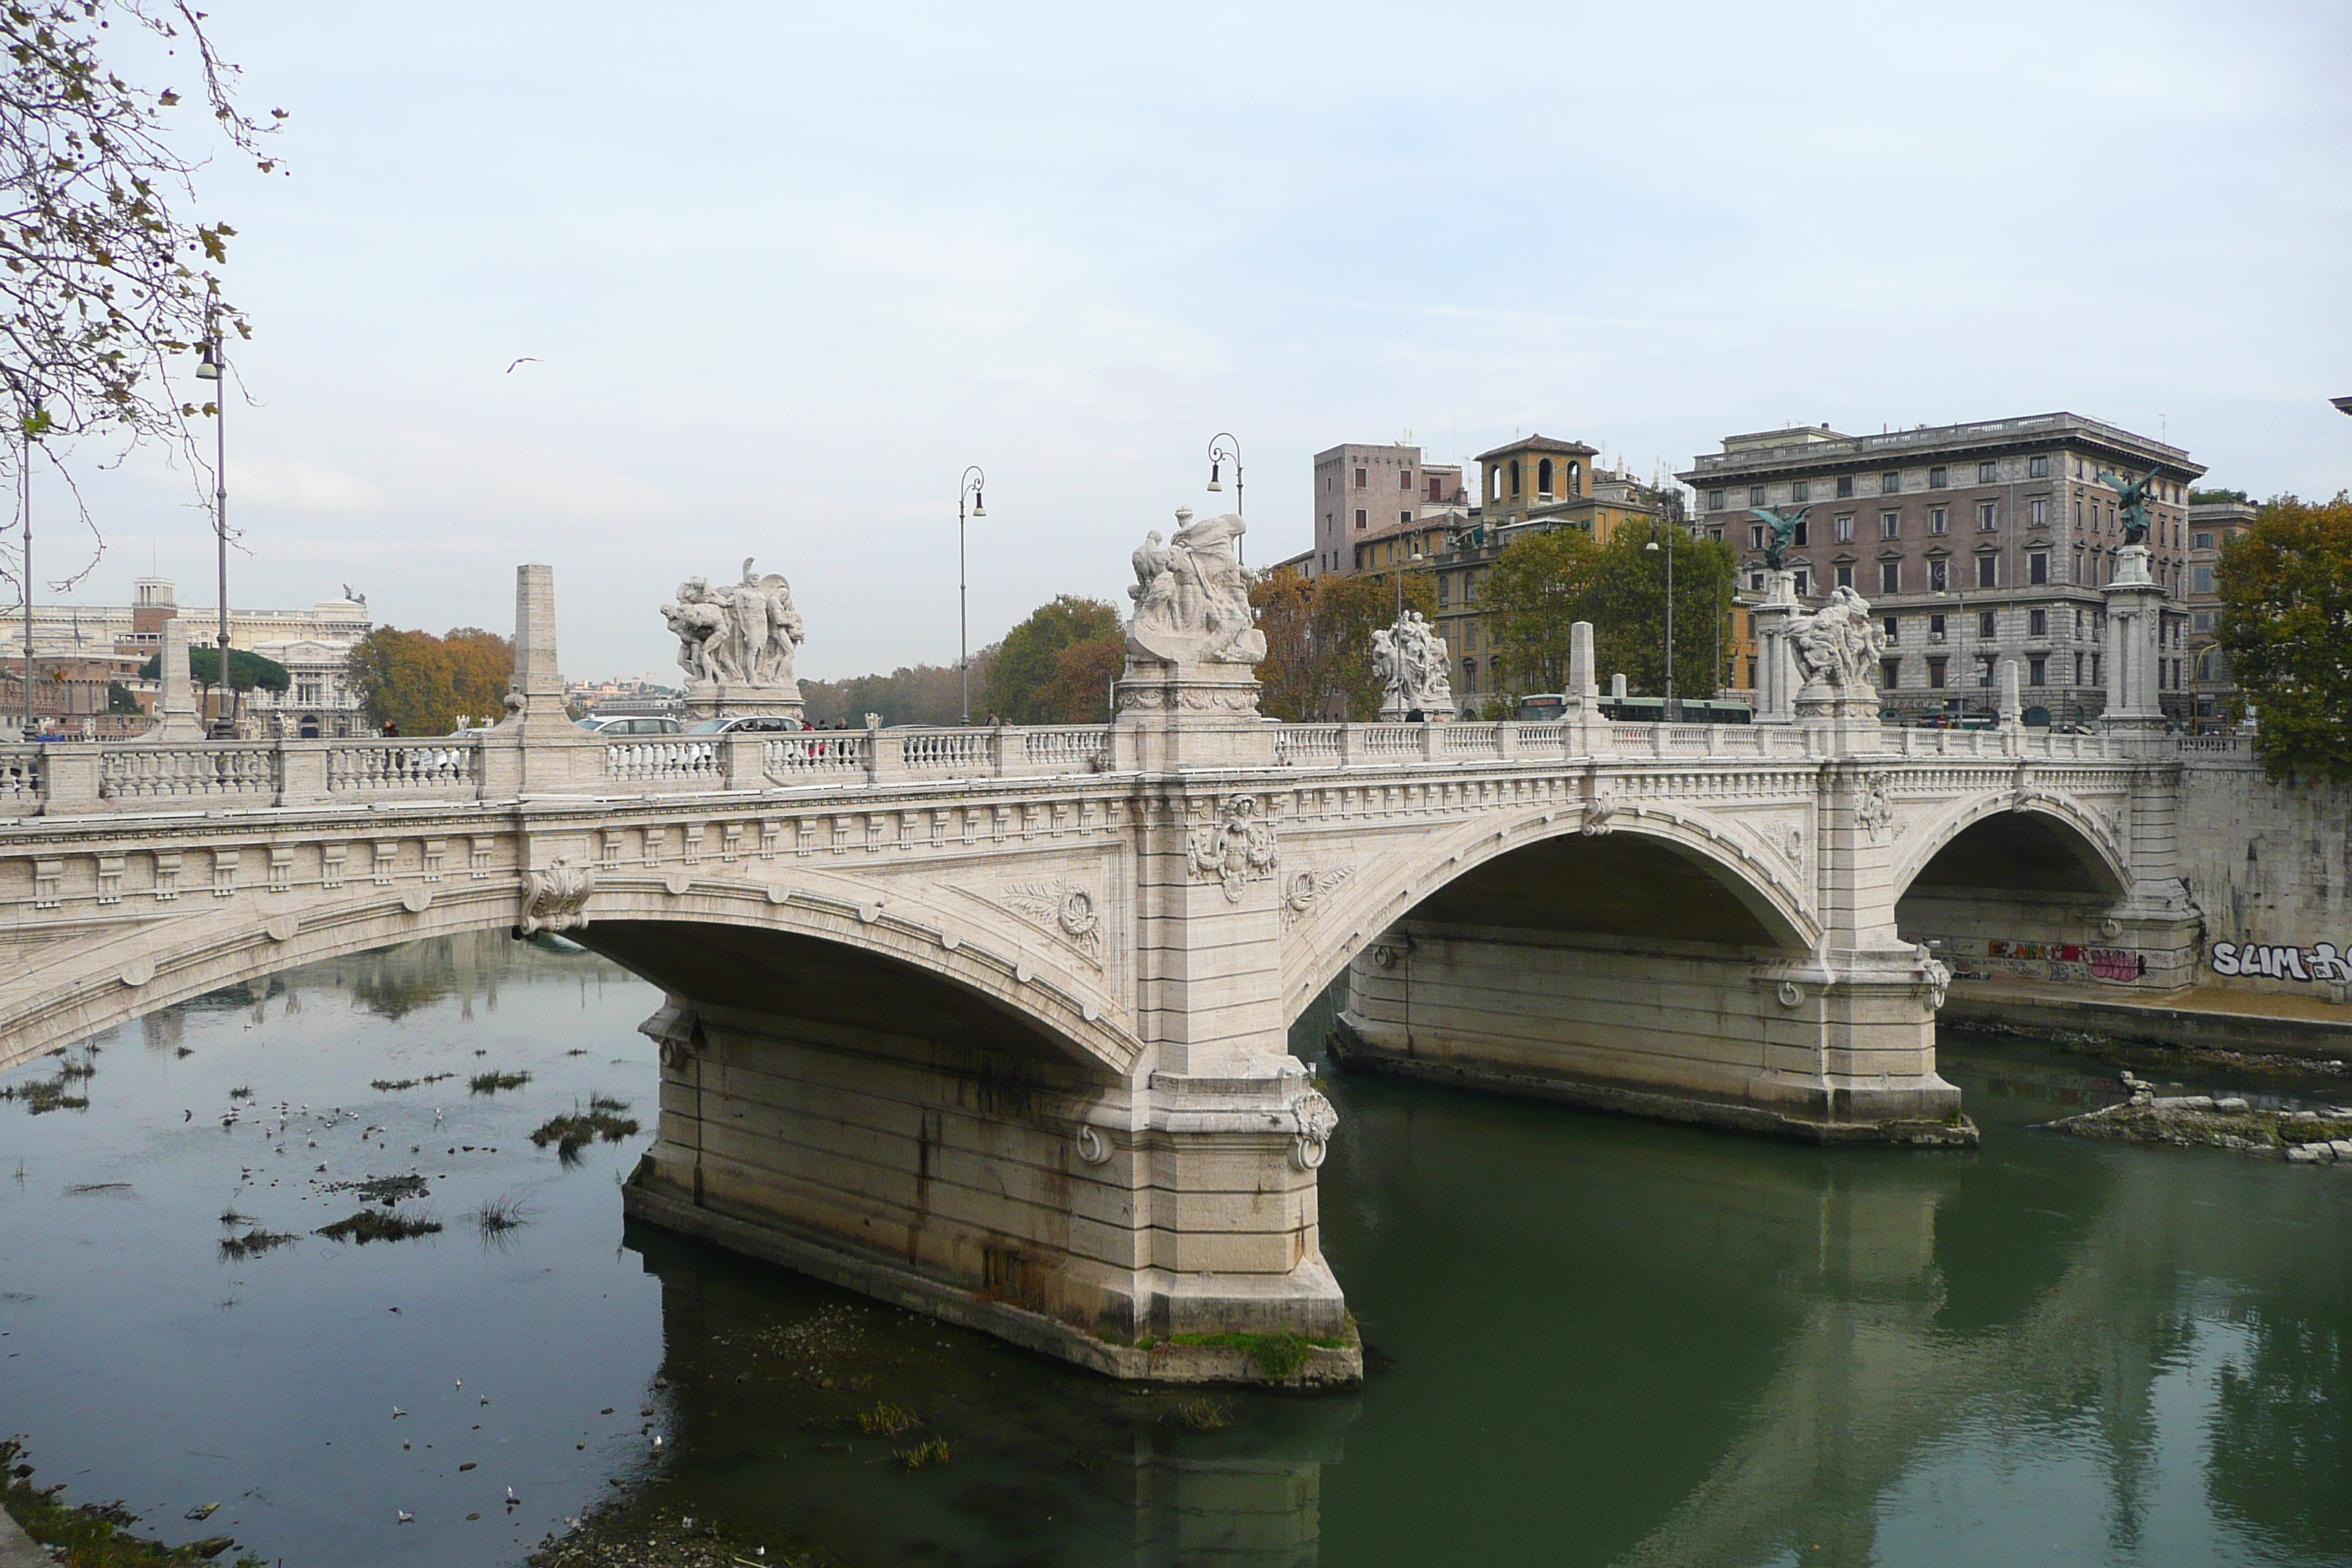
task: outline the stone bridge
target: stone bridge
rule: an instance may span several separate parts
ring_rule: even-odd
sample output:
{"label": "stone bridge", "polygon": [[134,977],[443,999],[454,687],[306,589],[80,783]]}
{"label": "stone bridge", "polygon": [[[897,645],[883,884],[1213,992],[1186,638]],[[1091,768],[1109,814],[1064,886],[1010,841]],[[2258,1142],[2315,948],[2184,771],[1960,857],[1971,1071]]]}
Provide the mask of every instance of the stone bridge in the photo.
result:
{"label": "stone bridge", "polygon": [[2192,972],[2198,931],[2175,870],[2177,744],[2142,728],[2093,734],[1885,730],[1859,700],[1810,700],[1749,727],[1617,724],[1601,714],[1584,627],[1561,722],[1279,726],[1255,715],[1253,685],[1134,660],[1110,725],[595,739],[563,718],[548,569],[522,568],[515,695],[497,729],[444,740],[53,744],[0,753],[0,1069],[219,986],[351,952],[472,929],[562,931],[660,985],[661,1122],[625,1201],[632,1214],[1121,1375],[1212,1379],[1289,1372],[1345,1380],[1361,1364],[1339,1287],[1318,1251],[1315,1176],[1337,1118],[1286,1042],[1303,1009],[1341,982],[1335,1056],[1355,1064],[1828,1142],[1969,1142],[1975,1134],[1935,1064],[1935,1018],[1948,977],[1930,943],[1977,931],[2097,932],[2118,982],[2168,988]]}

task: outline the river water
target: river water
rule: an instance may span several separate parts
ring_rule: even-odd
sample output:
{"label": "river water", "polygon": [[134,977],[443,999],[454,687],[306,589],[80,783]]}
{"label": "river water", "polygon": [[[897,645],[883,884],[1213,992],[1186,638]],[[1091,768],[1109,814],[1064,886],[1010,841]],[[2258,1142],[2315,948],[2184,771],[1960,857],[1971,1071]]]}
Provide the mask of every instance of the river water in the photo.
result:
{"label": "river water", "polygon": [[[1362,1322],[1374,1369],[1360,1391],[1334,1395],[1131,1389],[766,1268],[623,1224],[616,1187],[648,1138],[656,1093],[648,987],[594,958],[491,939],[420,945],[314,968],[179,1008],[68,1053],[83,1110],[0,1103],[0,1433],[24,1433],[37,1477],[83,1501],[121,1500],[166,1540],[225,1533],[288,1565],[510,1563],[600,1501],[646,1499],[755,1542],[846,1564],[1542,1564],[2340,1563],[2352,1561],[2352,1171],[2067,1142],[2032,1125],[2110,1098],[2111,1067],[2059,1050],[1947,1035],[1944,1062],[1986,1135],[1978,1152],[1826,1152],[1381,1079],[1335,1079],[1343,1127],[1321,1177],[1325,1247]],[[361,1205],[328,1184],[415,1171],[429,1193],[400,1205],[446,1226],[420,1238],[352,1246],[312,1234]],[[645,1130],[563,1161],[528,1132],[598,1096],[626,1102]],[[300,1239],[240,1259],[219,1244],[258,1228]],[[499,1199],[523,1205],[520,1228],[486,1233],[472,1216]],[[950,1461],[909,1472],[892,1455],[935,1436]],[[880,1404],[921,1418],[898,1436],[859,1428]],[[2340,1103],[2352,1084],[2306,1081],[2269,1090]],[[469,1078],[529,1073],[519,1087],[475,1094]],[[0,1083],[57,1082],[55,1058]]]}

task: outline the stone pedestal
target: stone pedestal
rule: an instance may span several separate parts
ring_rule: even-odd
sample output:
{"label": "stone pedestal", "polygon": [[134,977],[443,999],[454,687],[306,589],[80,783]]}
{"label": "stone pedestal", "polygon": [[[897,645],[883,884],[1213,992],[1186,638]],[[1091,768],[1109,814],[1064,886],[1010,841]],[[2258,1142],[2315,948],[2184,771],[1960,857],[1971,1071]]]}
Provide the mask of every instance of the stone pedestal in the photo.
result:
{"label": "stone pedestal", "polygon": [[2116,575],[2103,591],[2106,602],[2105,650],[2106,707],[2100,722],[2104,730],[2161,731],[2167,722],[2161,707],[2159,658],[2163,605],[2168,595],[2163,586],[2150,579],[2147,551],[2144,545],[2126,545],[2119,551]]}
{"label": "stone pedestal", "polygon": [[804,705],[796,683],[777,686],[758,686],[693,682],[686,687],[685,707],[690,722],[718,718],[777,717],[801,721]]}
{"label": "stone pedestal", "polygon": [[1125,672],[1114,689],[1118,712],[1113,729],[1114,766],[1120,771],[1153,772],[1272,765],[1276,760],[1274,729],[1257,709],[1260,686],[1248,664],[1158,660],[1130,654]]}
{"label": "stone pedestal", "polygon": [[1800,682],[1792,642],[1793,618],[1799,611],[1793,572],[1784,570],[1769,573],[1765,600],[1751,612],[1759,650],[1753,723],[1790,723],[1797,719],[1795,699]]}
{"label": "stone pedestal", "polygon": [[155,710],[157,724],[142,739],[183,744],[204,740],[205,731],[197,706],[189,672],[189,645],[187,622],[176,616],[163,622],[159,662],[160,692]]}

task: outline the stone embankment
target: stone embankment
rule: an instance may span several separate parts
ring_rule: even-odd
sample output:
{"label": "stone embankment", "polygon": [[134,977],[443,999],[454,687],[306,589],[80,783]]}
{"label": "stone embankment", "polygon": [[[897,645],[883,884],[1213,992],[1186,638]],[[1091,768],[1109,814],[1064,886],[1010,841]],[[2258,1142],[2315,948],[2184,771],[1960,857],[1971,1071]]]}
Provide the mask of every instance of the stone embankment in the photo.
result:
{"label": "stone embankment", "polygon": [[2053,1129],[2069,1135],[2096,1140],[2222,1148],[2251,1156],[2304,1163],[2352,1163],[2352,1106],[2292,1110],[2257,1108],[2242,1098],[2204,1095],[2157,1096],[2151,1084],[2126,1070],[2120,1077],[2130,1097],[2125,1102],[2050,1123]]}

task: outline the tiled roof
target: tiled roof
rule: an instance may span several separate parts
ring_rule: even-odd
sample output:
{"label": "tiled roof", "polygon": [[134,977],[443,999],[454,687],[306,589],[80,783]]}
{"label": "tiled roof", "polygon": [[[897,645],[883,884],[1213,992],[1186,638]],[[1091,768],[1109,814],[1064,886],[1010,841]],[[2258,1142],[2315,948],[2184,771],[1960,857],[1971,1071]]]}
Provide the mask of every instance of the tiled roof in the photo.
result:
{"label": "tiled roof", "polygon": [[1597,449],[1580,442],[1560,440],[1535,434],[1480,454],[1476,460],[1482,462],[1527,451],[1566,454],[1586,457],[1597,455]]}

